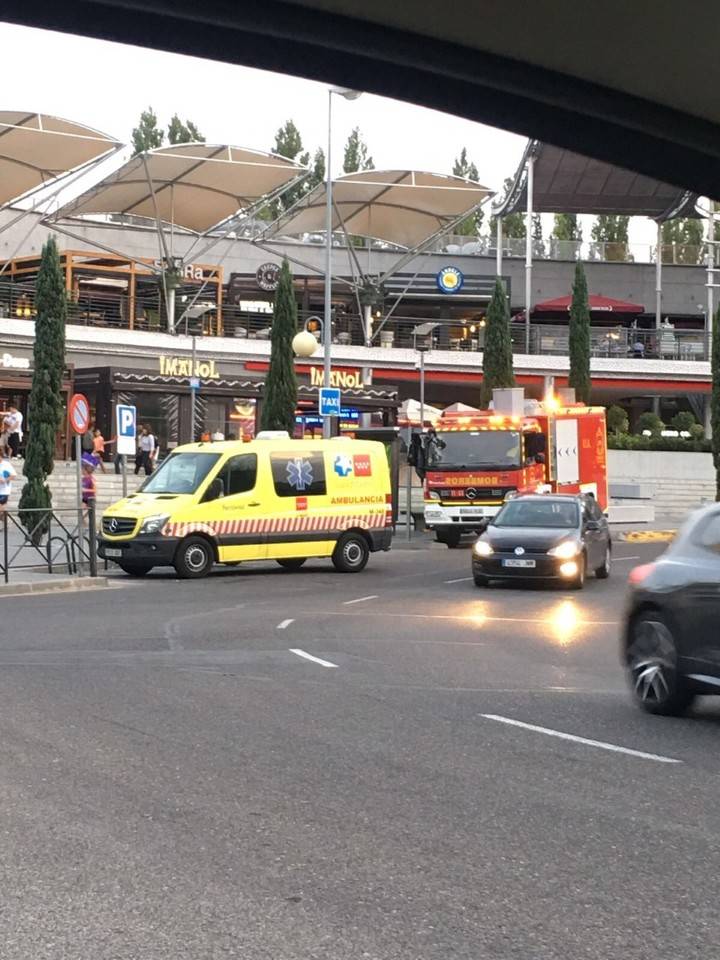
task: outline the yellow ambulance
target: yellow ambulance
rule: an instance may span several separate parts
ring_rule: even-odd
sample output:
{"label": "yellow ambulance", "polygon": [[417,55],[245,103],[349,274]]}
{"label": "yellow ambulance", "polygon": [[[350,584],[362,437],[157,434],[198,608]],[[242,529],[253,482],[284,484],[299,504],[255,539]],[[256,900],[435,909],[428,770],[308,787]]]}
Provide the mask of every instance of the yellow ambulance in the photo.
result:
{"label": "yellow ambulance", "polygon": [[292,440],[285,432],[269,431],[250,442],[231,441],[195,443],[176,448],[147,480],[138,492],[110,506],[103,514],[98,555],[119,565],[128,575],[143,576],[155,566],[173,566],[181,578],[198,578],[207,575],[214,563],[235,565],[244,561],[275,560],[288,570],[299,569],[308,557],[329,557],[338,571],[352,573],[363,570],[371,552],[390,549],[392,532],[392,499],[387,455],[382,443],[338,438],[326,440]]}

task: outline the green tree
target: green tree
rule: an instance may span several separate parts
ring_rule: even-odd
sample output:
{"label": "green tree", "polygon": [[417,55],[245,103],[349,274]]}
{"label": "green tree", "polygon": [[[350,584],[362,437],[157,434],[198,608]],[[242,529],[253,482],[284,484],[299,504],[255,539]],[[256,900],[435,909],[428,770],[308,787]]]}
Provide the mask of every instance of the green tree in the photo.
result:
{"label": "green tree", "polygon": [[592,241],[605,243],[605,259],[615,261],[625,261],[630,259],[628,248],[628,240],[629,216],[617,215],[599,215],[593,225],[591,231]]}
{"label": "green tree", "polygon": [[716,500],[720,500],[720,306],[713,317],[711,367],[712,375],[711,416],[712,446],[713,460],[716,472]]}
{"label": "green tree", "polygon": [[590,365],[590,317],[586,277],[582,263],[578,262],[575,268],[575,277],[573,285],[569,324],[569,352],[570,366],[568,385],[575,389],[576,397],[580,402],[589,403],[591,390]]}
{"label": "green tree", "polygon": [[686,218],[677,218],[663,223],[661,229],[661,235],[663,247],[663,262],[686,264],[697,264],[703,262],[703,223],[700,219]]}
{"label": "green tree", "polygon": [[349,136],[344,150],[343,169],[346,174],[367,170],[374,170],[374,165],[373,158],[369,155],[367,146],[361,136],[359,127],[355,127]]}
{"label": "green tree", "polygon": [[135,155],[163,146],[164,134],[162,130],[158,125],[157,117],[152,107],[148,107],[148,109],[142,112],[140,118],[138,125],[132,132],[132,142],[134,154]]}
{"label": "green tree", "polygon": [[555,214],[552,234],[552,238],[564,241],[582,241],[582,228],[578,221],[577,215],[573,214]]}
{"label": "green tree", "polygon": [[[502,218],[503,237],[513,239],[524,239],[526,236],[526,216],[523,212],[519,211]],[[497,218],[492,216],[489,225],[490,235],[493,239],[496,234],[496,228]],[[506,178],[504,182],[503,192],[506,196],[513,183],[513,178]]]}
{"label": "green tree", "polygon": [[607,411],[606,416],[608,429],[614,434],[627,434],[629,429],[629,421],[627,413],[623,408],[617,405],[613,405]]}
{"label": "green tree", "polygon": [[295,427],[295,412],[297,405],[297,388],[292,341],[298,331],[297,318],[297,306],[295,298],[292,275],[287,259],[283,259],[275,296],[272,326],[270,364],[263,394],[261,425],[263,430],[286,430],[292,437]]}
{"label": "green tree", "polygon": [[487,313],[486,320],[483,356],[483,378],[481,386],[481,408],[487,408],[492,398],[493,389],[510,387],[514,386],[512,343],[510,329],[510,316],[506,293],[501,280],[497,279]]}
{"label": "green tree", "polygon": [[274,153],[292,160],[309,169],[309,175],[301,182],[289,188],[275,201],[260,214],[262,219],[275,219],[292,206],[312,189],[325,180],[325,155],[321,148],[317,149],[311,159],[310,153],[304,150],[301,135],[293,120],[289,119],[285,124],[278,129],[272,149]]}
{"label": "green tree", "polygon": [[[459,156],[455,159],[452,171],[453,175],[476,182],[480,181],[476,165],[467,157],[467,148],[463,147]],[[462,236],[477,236],[480,232],[484,216],[484,210],[480,209],[464,220],[454,228],[454,234]]]}
{"label": "green tree", "polygon": [[[303,162],[300,156],[303,150],[303,144],[301,135],[293,120],[289,119],[280,127],[276,133],[273,149],[274,153],[292,160],[298,160],[298,162]],[[303,164],[307,165],[309,158],[309,154],[305,154],[306,158]]]}
{"label": "green tree", "polygon": [[35,307],[37,311],[33,357],[34,367],[29,406],[29,427],[24,471],[27,481],[23,489],[19,504],[21,521],[36,543],[47,528],[48,520],[46,515],[30,512],[51,507],[51,494],[46,480],[53,471],[56,436],[63,419],[63,397],[62,384],[65,366],[65,329],[67,310],[66,290],[56,240],[51,236],[43,247],[36,288]]}
{"label": "green tree", "polygon": [[172,145],[193,142],[205,142],[205,138],[200,132],[193,122],[188,120],[183,123],[176,113],[171,119],[168,129],[168,142]]}

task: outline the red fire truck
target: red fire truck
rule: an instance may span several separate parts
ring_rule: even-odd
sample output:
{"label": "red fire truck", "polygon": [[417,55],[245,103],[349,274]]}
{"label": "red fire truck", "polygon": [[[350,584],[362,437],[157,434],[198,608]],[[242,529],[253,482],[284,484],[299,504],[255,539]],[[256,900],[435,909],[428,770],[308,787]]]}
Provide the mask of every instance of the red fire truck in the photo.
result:
{"label": "red fire truck", "polygon": [[480,531],[488,518],[496,514],[505,500],[516,494],[533,492],[592,493],[605,511],[608,501],[605,408],[567,402],[551,397],[542,402],[524,400],[521,390],[497,391],[493,410],[448,409],[424,437],[421,448],[426,526],[436,531],[437,539],[452,548],[458,545],[463,532]]}

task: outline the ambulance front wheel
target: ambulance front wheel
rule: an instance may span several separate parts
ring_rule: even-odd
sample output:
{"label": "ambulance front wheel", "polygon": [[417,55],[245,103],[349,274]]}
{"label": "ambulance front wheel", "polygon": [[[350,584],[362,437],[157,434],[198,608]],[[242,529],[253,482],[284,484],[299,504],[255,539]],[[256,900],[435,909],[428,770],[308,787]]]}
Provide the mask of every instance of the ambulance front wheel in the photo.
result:
{"label": "ambulance front wheel", "polygon": [[332,555],[332,562],[337,570],[344,573],[353,573],[362,571],[368,562],[369,554],[369,548],[365,539],[361,534],[347,533],[339,539]]}
{"label": "ambulance front wheel", "polygon": [[196,536],[190,536],[181,542],[176,552],[174,566],[179,577],[183,579],[200,578],[208,574],[213,564],[214,559],[212,547],[204,538]]}

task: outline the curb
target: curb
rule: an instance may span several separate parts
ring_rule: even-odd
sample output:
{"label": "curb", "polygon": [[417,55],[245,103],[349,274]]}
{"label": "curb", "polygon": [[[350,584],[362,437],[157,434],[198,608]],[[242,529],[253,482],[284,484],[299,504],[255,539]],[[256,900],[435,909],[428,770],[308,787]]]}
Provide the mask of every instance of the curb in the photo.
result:
{"label": "curb", "polygon": [[90,589],[106,588],[110,585],[108,577],[74,577],[58,579],[53,581],[46,580],[35,582],[24,582],[0,584],[0,596],[9,595],[23,595],[59,592],[69,592]]}

